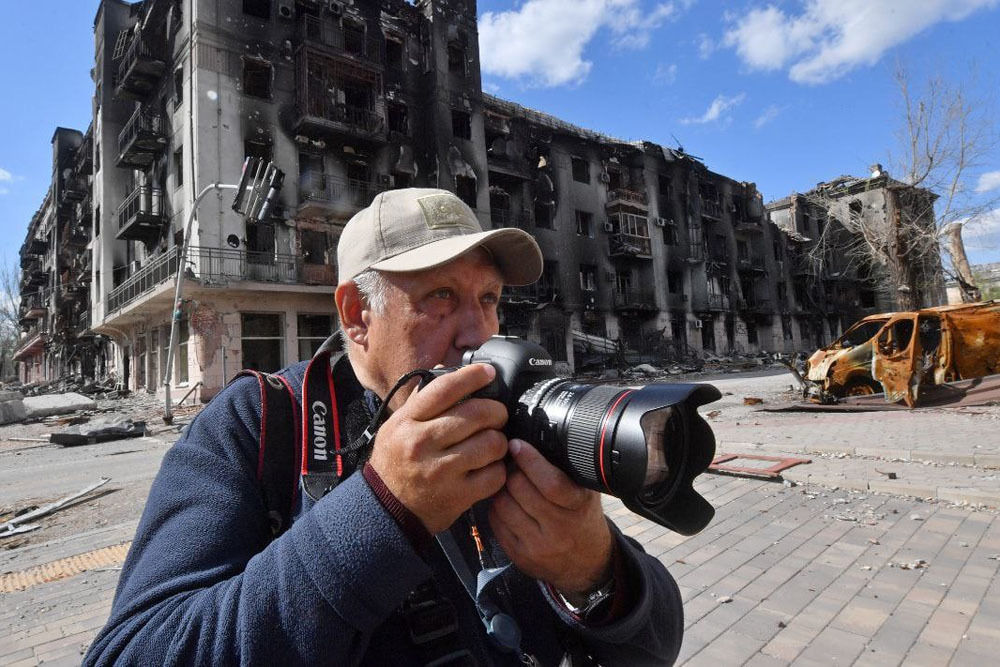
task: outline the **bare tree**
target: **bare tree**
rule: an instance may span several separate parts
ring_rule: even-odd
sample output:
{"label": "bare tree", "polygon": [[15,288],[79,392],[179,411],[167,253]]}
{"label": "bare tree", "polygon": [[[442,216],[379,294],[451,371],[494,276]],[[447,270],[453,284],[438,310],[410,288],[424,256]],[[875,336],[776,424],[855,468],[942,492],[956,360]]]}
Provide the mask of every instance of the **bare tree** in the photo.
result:
{"label": "bare tree", "polygon": [[873,168],[872,179],[881,178],[885,189],[884,215],[871,215],[856,206],[858,199],[851,194],[872,184],[845,177],[822,185],[805,196],[812,209],[823,210],[831,221],[810,247],[809,258],[819,271],[830,266],[831,260],[854,267],[859,277],[875,280],[879,273],[888,278],[894,299],[900,308],[909,309],[937,301],[933,289],[941,275],[942,250],[950,260],[950,272],[961,288],[964,302],[982,298],[967,258],[962,237],[963,226],[973,225],[1000,204],[1000,195],[988,197],[976,192],[973,179],[997,149],[996,120],[990,100],[971,96],[969,83],[950,83],[937,75],[915,90],[904,67],[897,65],[894,77],[898,90],[901,110],[895,151],[888,156],[894,178],[888,177],[877,164]]}
{"label": "bare tree", "polygon": [[0,378],[9,375],[14,371],[10,361],[13,353],[17,346],[20,336],[20,271],[16,264],[11,264],[5,256],[0,266]]}

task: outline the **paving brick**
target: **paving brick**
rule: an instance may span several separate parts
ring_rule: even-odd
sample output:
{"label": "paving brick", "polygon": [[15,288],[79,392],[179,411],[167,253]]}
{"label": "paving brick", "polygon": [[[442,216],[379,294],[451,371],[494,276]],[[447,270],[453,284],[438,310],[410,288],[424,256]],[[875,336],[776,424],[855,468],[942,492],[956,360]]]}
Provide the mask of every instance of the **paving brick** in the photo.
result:
{"label": "paving brick", "polygon": [[717,667],[721,665],[740,665],[756,654],[764,643],[735,631],[727,631],[711,642],[702,650],[689,660],[686,664],[692,667],[703,666],[707,667]]}
{"label": "paving brick", "polygon": [[948,649],[923,643],[918,642],[910,649],[905,659],[905,664],[910,665],[944,665],[948,664],[952,656],[952,651]]}
{"label": "paving brick", "polygon": [[877,600],[865,600],[856,598],[846,605],[832,621],[831,626],[854,634],[869,637],[873,635],[889,617],[892,612],[894,605],[890,603]]}
{"label": "paving brick", "polygon": [[803,652],[797,662],[813,660],[827,664],[848,665],[852,663],[864,649],[867,642],[866,637],[832,627],[826,627],[818,635]]}

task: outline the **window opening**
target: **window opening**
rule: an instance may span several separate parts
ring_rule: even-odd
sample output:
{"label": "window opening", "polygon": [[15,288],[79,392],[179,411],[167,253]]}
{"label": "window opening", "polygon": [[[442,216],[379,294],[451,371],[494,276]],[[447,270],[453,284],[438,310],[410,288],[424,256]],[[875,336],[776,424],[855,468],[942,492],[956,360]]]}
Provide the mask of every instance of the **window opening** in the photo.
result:
{"label": "window opening", "polygon": [[273,67],[271,63],[260,59],[244,57],[243,62],[243,92],[247,95],[264,99],[270,99],[272,92]]}
{"label": "window opening", "polygon": [[243,0],[243,13],[263,20],[270,20],[271,11],[270,0]]}
{"label": "window opening", "polygon": [[572,172],[574,181],[585,183],[590,183],[589,164],[585,159],[578,157],[572,157]]}
{"label": "window opening", "polygon": [[297,317],[298,347],[298,361],[311,359],[326,339],[333,335],[333,316],[322,314],[305,314],[299,313]]}
{"label": "window opening", "polygon": [[242,337],[241,342],[243,362],[243,367],[264,372],[276,372],[282,368],[283,333],[282,318],[280,314],[241,313]]}
{"label": "window opening", "polygon": [[471,117],[469,113],[460,110],[452,109],[452,129],[454,137],[469,140],[471,140]]}
{"label": "window opening", "polygon": [[581,236],[589,237],[593,238],[593,214],[589,212],[578,210],[575,211],[576,222],[576,233]]}

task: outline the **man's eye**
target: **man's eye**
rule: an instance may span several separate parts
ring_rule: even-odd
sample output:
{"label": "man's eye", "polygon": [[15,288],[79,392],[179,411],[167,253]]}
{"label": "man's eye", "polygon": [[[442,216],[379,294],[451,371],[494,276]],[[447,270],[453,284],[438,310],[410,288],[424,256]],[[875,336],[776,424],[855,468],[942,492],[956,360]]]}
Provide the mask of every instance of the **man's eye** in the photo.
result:
{"label": "man's eye", "polygon": [[491,293],[484,295],[482,299],[484,303],[495,304],[499,302],[499,295],[495,293]]}
{"label": "man's eye", "polygon": [[452,290],[448,288],[441,288],[432,292],[432,297],[440,299],[450,299],[453,294]]}

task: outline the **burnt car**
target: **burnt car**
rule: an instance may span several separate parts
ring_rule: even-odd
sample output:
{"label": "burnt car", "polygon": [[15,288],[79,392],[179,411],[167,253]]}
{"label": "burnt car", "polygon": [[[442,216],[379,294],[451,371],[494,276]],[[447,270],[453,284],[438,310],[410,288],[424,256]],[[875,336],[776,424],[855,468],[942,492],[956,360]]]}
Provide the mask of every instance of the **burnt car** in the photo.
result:
{"label": "burnt car", "polygon": [[855,324],[833,343],[815,352],[808,360],[806,370],[807,394],[811,399],[826,402],[849,396],[884,393],[887,402],[903,401],[907,406],[915,406],[922,386],[933,385],[1000,373],[1000,301],[937,307],[908,312],[886,313],[866,317]]}

